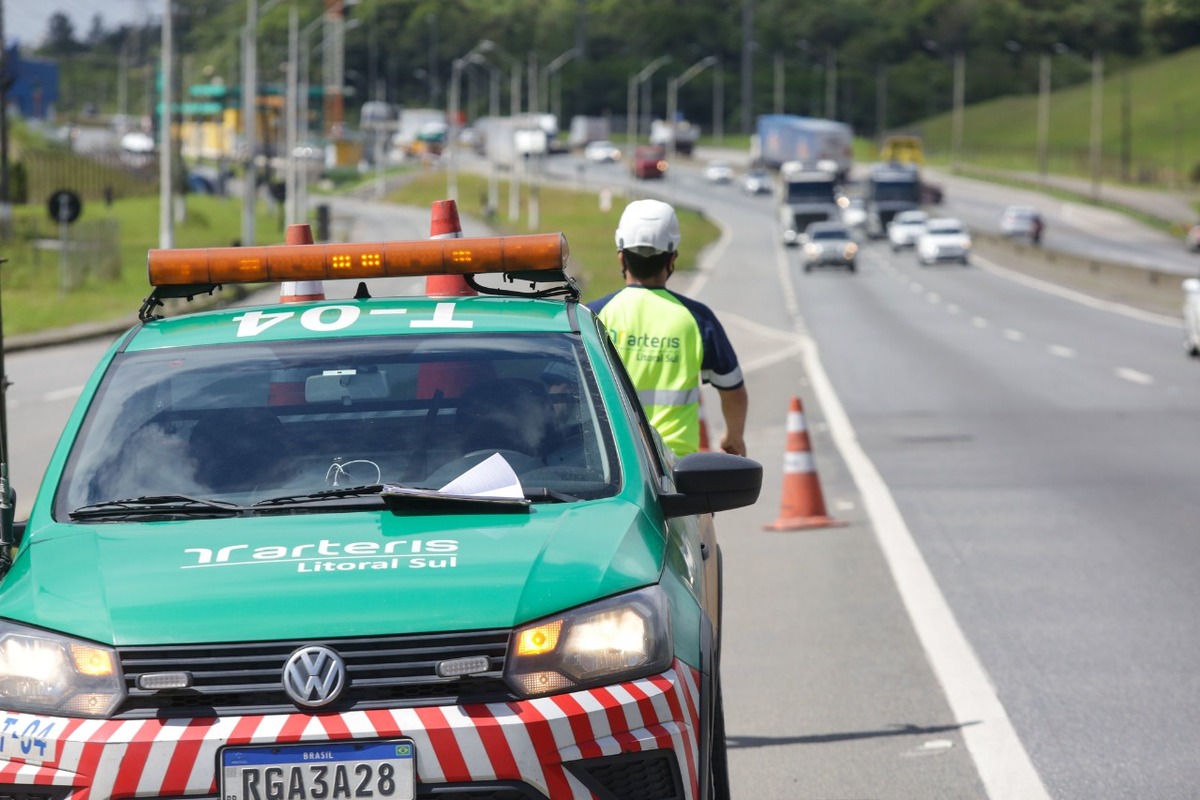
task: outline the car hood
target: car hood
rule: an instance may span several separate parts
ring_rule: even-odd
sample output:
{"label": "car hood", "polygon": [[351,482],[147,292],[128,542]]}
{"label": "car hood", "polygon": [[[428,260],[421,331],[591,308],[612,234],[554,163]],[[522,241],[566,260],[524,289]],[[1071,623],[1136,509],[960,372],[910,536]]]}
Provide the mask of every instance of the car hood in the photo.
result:
{"label": "car hood", "polygon": [[4,581],[0,616],[114,645],[226,642],[321,636],[379,635],[507,627],[658,580],[664,557],[663,530],[630,502],[618,500],[534,506],[529,513],[400,515],[385,511],[158,522],[54,525],[34,533]]}

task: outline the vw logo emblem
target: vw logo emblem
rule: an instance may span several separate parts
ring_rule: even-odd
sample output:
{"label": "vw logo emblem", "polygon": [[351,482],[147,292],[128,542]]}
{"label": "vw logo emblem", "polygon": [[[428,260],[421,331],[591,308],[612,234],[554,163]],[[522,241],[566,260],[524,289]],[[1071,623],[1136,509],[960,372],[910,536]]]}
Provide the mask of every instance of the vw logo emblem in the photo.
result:
{"label": "vw logo emblem", "polygon": [[346,685],[346,669],[341,657],[329,647],[312,645],[297,649],[288,659],[283,668],[283,687],[290,698],[299,705],[312,708],[321,707],[337,699]]}

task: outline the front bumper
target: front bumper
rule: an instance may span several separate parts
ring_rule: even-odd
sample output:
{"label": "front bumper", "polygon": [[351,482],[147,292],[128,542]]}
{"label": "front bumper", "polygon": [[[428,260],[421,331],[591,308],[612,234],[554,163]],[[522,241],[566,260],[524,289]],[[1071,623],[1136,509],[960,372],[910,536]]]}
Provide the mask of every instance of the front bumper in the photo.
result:
{"label": "front bumper", "polygon": [[[700,753],[700,673],[677,660],[669,671],[641,680],[531,700],[459,706],[433,706],[318,714],[277,714],[167,720],[101,720],[49,717],[0,711],[0,794],[40,800],[120,800],[124,798],[217,798],[216,772],[220,748],[227,745],[279,744],[408,738],[416,745],[417,798],[433,797],[437,790],[455,789],[454,797],[548,798],[552,800],[591,800],[595,789],[626,797],[633,791],[656,800],[695,800],[699,797]],[[647,794],[630,783],[649,783]]]}

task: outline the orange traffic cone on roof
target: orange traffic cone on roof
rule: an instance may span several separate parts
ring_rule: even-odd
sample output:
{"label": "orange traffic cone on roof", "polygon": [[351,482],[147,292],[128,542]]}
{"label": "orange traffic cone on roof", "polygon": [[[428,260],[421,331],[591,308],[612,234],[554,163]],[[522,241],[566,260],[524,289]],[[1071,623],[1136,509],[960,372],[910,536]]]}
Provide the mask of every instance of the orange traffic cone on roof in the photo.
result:
{"label": "orange traffic cone on roof", "polygon": [[[449,398],[460,396],[463,390],[477,382],[495,377],[491,363],[469,364],[457,362],[423,362],[418,373],[417,384],[417,398],[430,398],[439,395]],[[442,200],[433,202],[431,218],[430,239],[462,238],[462,230],[455,200]],[[478,294],[461,275],[431,275],[426,277],[426,295],[434,297],[450,297],[473,296]]]}
{"label": "orange traffic cone on roof", "polygon": [[[281,283],[280,298],[280,303],[295,302],[304,302],[325,299],[322,280],[314,281],[286,281]],[[285,242],[289,245],[314,244],[311,227],[307,222],[287,225]]]}
{"label": "orange traffic cone on roof", "polygon": [[[431,218],[430,239],[459,238],[463,235],[457,207],[455,200],[440,200],[433,203]],[[426,294],[430,296],[470,296],[478,293],[460,275],[431,275],[426,278]]]}
{"label": "orange traffic cone on roof", "polygon": [[781,531],[840,526],[847,524],[827,516],[820,483],[816,471],[800,399],[793,396],[787,418],[787,443],[784,461],[783,490],[780,516],[775,522],[765,525],[763,529]]}

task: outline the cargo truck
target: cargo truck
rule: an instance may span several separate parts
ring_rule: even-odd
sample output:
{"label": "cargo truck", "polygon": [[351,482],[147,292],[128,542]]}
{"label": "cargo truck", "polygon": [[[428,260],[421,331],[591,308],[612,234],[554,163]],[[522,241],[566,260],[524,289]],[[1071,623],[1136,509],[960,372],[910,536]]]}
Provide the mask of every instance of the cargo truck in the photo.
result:
{"label": "cargo truck", "polygon": [[790,115],[763,115],[758,117],[757,129],[752,146],[752,160],[769,169],[780,169],[784,163],[799,162],[805,169],[830,171],[834,174],[838,182],[845,182],[853,164],[853,132],[849,125],[831,120]]}
{"label": "cargo truck", "polygon": [[886,235],[888,223],[900,212],[920,208],[922,204],[922,184],[918,170],[912,165],[896,163],[874,165],[869,171],[864,192],[864,200],[866,215],[866,231],[870,238],[881,238]]}

